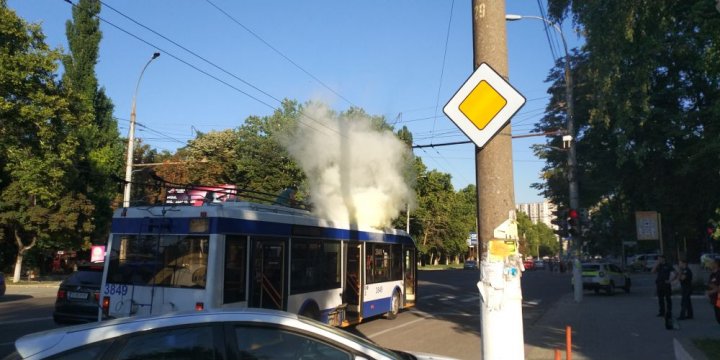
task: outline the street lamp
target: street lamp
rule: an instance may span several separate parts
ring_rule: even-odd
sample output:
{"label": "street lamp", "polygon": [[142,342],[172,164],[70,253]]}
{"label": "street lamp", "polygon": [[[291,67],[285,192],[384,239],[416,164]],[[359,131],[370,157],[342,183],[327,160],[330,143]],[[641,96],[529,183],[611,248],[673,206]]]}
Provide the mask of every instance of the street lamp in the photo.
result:
{"label": "street lamp", "polygon": [[[577,180],[576,157],[576,147],[574,121],[574,107],[572,78],[570,66],[570,58],[565,37],[560,26],[543,17],[511,14],[506,14],[506,21],[516,21],[526,18],[540,20],[553,27],[560,35],[563,45],[565,54],[564,69],[566,91],[567,113],[567,134],[563,139],[564,142],[569,141],[567,164],[568,162],[569,202],[570,210],[579,210],[579,193]],[[573,275],[575,284],[581,284],[581,276],[579,259],[581,250],[581,245],[578,237],[575,242],[577,256],[573,268]],[[577,303],[582,300],[582,286],[575,285],[574,299]]]}
{"label": "street lamp", "polygon": [[146,69],[152,61],[160,56],[160,52],[155,52],[145,65],[140,73],[136,86],[132,101],[132,106],[130,120],[130,125],[128,138],[126,167],[125,176],[124,196],[123,201],[123,207],[130,207],[130,200],[132,177],[133,158],[134,146],[134,135],[136,119],[136,99],[141,79]]}

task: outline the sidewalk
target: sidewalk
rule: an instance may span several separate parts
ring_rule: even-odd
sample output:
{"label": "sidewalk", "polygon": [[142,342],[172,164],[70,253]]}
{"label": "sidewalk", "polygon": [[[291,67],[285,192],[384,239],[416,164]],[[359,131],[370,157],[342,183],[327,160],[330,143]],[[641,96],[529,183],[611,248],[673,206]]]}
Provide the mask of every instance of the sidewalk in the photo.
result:
{"label": "sidewalk", "polygon": [[[692,339],[705,338],[720,339],[720,325],[715,321],[713,311],[706,297],[700,294],[693,295],[692,301],[695,319],[679,321],[680,330],[666,330],[664,324],[664,319],[656,316],[658,305],[654,293],[653,276],[648,274],[633,274],[632,278],[633,284],[630,294],[618,290],[614,296],[585,292],[581,303],[576,303],[572,293],[566,294],[533,324],[527,324],[525,332],[525,359],[554,359],[554,349],[560,349],[565,360],[565,326],[572,326],[572,358],[581,360],[622,359],[687,359],[702,360],[709,359],[692,344]],[[680,298],[677,294],[673,299],[673,316],[679,316],[680,306]]]}

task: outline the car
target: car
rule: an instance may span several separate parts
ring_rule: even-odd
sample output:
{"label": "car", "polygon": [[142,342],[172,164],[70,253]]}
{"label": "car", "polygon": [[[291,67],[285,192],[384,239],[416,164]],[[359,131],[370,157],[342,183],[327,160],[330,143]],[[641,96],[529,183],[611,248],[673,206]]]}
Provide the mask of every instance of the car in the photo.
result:
{"label": "car", "polygon": [[720,254],[716,253],[705,253],[701,255],[700,259],[700,263],[703,269],[710,269],[711,263],[713,261],[716,259],[720,259]]}
{"label": "car", "polygon": [[[622,288],[626,293],[630,293],[631,283],[631,279],[620,267],[612,263],[602,262],[594,262],[590,263],[581,263],[581,269],[583,290],[593,290],[597,295],[602,289],[609,295],[613,295],[616,288]],[[574,277],[571,282],[574,288]]]}
{"label": "car", "polygon": [[100,290],[103,271],[102,263],[78,266],[78,270],[69,275],[66,279],[61,282],[58,289],[54,307],[53,318],[56,323],[61,324],[68,324],[98,321]]}
{"label": "car", "polygon": [[21,359],[78,359],[101,358],[128,359],[153,358],[172,359],[176,358],[189,359],[410,359],[449,359],[440,356],[389,350],[339,328],[335,328],[308,318],[278,310],[245,308],[241,309],[218,309],[164,314],[157,316],[139,316],[64,327],[26,335],[15,341],[15,352],[8,358]]}
{"label": "car", "polygon": [[659,254],[647,253],[649,254],[640,254],[635,257],[632,262],[631,265],[634,269],[644,271],[651,271],[657,262]]}
{"label": "car", "polygon": [[533,260],[532,259],[528,259],[523,262],[523,267],[524,265],[525,270],[531,270],[534,268],[535,264]]}
{"label": "car", "polygon": [[533,268],[536,269],[540,270],[545,269],[545,264],[544,260],[539,259],[534,261]]}
{"label": "car", "polygon": [[0,296],[2,296],[5,294],[6,290],[6,286],[4,274],[1,271],[0,273]]}
{"label": "car", "polygon": [[479,269],[477,261],[473,260],[466,260],[464,263],[463,269],[466,270],[475,270]]}

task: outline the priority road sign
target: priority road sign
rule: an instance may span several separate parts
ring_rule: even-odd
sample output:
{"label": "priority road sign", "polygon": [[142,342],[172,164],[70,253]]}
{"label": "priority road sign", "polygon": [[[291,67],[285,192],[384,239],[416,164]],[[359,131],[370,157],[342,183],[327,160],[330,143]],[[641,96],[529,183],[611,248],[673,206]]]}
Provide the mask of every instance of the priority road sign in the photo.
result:
{"label": "priority road sign", "polygon": [[481,149],[511,118],[527,100],[486,63],[482,63],[478,68],[468,79],[444,107],[444,113]]}

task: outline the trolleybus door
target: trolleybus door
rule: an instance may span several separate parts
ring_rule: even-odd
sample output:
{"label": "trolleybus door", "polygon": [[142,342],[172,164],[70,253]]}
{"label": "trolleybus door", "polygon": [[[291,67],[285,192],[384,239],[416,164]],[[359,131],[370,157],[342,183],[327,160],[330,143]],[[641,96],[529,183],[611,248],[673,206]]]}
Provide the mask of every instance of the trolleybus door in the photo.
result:
{"label": "trolleybus door", "polygon": [[343,299],[344,303],[348,304],[348,310],[352,312],[359,312],[360,309],[359,304],[361,304],[361,282],[361,268],[362,264],[361,257],[361,243],[348,243],[347,247],[345,288],[343,291]]}
{"label": "trolleybus door", "polygon": [[284,239],[254,237],[251,241],[253,245],[253,252],[251,268],[249,306],[252,307],[283,310],[285,297],[285,253],[286,243]]}
{"label": "trolleybus door", "polygon": [[417,283],[416,278],[416,250],[413,248],[407,248],[407,246],[404,250],[404,285],[405,289],[404,293],[405,299],[405,306],[415,305],[416,292],[415,292]]}

